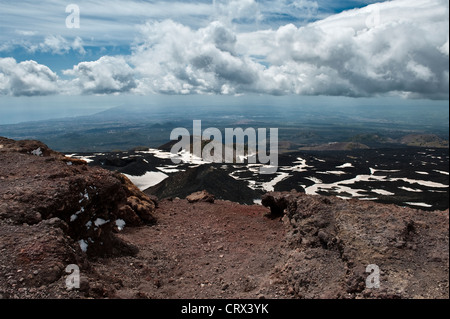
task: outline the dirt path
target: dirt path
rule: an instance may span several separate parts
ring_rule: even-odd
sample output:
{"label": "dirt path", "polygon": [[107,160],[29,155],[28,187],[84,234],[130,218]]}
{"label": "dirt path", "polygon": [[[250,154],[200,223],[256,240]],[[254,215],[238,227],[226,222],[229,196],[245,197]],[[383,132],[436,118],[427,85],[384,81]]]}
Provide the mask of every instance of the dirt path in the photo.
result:
{"label": "dirt path", "polygon": [[271,220],[262,216],[269,210],[260,206],[242,206],[234,203],[218,201],[214,204],[203,203],[189,204],[186,200],[162,201],[157,211],[158,226],[126,229],[119,236],[141,249],[137,257],[123,257],[110,260],[99,260],[94,267],[99,271],[106,271],[114,278],[120,279],[122,283],[117,293],[117,297],[128,298],[192,298],[196,299],[213,298],[286,298],[284,287],[270,276],[273,269],[282,257],[285,234],[285,228],[280,220]]}

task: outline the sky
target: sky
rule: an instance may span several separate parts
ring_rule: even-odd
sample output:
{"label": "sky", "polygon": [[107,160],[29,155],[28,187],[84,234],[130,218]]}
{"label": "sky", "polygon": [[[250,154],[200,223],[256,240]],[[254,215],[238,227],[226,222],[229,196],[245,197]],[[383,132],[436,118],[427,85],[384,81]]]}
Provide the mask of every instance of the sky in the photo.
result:
{"label": "sky", "polygon": [[449,96],[449,0],[338,1],[332,0],[215,0],[208,1],[92,0],[67,1],[0,0],[0,112],[11,105],[29,104],[32,97],[39,97],[38,107],[56,96],[83,98],[94,101],[96,97],[169,95],[173,96],[200,95],[211,99],[217,96],[267,95],[274,96],[323,96],[330,97],[419,99],[432,102],[448,103]]}

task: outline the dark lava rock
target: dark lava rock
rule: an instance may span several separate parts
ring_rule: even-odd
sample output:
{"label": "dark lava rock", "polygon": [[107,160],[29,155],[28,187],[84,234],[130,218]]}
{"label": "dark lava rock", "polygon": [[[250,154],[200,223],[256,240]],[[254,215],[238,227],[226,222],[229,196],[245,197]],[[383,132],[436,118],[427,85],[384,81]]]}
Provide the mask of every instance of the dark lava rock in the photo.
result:
{"label": "dark lava rock", "polygon": [[203,165],[198,167],[188,169],[184,172],[180,172],[169,177],[159,184],[144,191],[147,194],[154,195],[160,199],[173,198],[185,198],[193,193],[202,191],[204,190],[215,196],[216,199],[227,200],[243,204],[253,205],[253,200],[259,198],[262,194],[249,188],[246,182],[237,180],[231,177],[224,171],[212,166]]}

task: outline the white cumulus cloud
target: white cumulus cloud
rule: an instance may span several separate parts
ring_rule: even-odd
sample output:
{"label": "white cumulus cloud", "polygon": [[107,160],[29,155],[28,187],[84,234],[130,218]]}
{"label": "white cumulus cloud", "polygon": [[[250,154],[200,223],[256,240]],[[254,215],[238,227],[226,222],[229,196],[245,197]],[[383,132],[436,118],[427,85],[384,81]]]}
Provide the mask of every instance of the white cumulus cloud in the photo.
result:
{"label": "white cumulus cloud", "polygon": [[[276,30],[261,31],[239,35],[237,47],[242,55],[264,55],[269,66],[264,73],[275,80],[267,82],[267,89],[273,88],[287,93],[362,96],[369,96],[394,92],[432,98],[448,98],[448,54],[446,54],[445,43],[448,39],[448,2],[440,0],[399,0],[390,2],[375,4],[361,9],[351,10],[299,28],[293,25],[284,26]],[[367,22],[371,15],[379,15],[372,20],[378,23],[368,24]]]}
{"label": "white cumulus cloud", "polygon": [[[105,56],[93,62],[82,62],[63,73],[73,79],[63,82],[48,68],[31,61],[18,63],[13,59],[2,59],[0,66],[0,92],[13,95],[46,94],[58,91],[57,86],[64,83],[62,92],[75,92],[83,94],[153,93],[176,94],[224,94],[229,95],[251,93],[282,95],[290,94],[365,97],[389,95],[397,95],[415,98],[449,99],[449,23],[448,14],[449,4],[447,0],[396,0],[377,3],[361,8],[342,12],[303,26],[288,24],[277,28],[243,32],[242,28],[236,26],[238,20],[253,21],[257,24],[264,19],[260,3],[254,0],[215,0],[215,16],[199,28],[168,19],[151,19],[139,26],[140,33],[135,39],[130,56]],[[61,36],[47,36],[36,50],[59,54],[74,50],[84,54],[84,45],[80,36],[71,41]],[[313,0],[296,0],[288,2],[293,10],[309,11],[309,15],[317,15],[318,2]],[[144,3],[133,2],[139,9]],[[200,6],[204,12],[208,12],[206,7]],[[161,10],[159,17],[164,17]]]}
{"label": "white cumulus cloud", "polygon": [[85,54],[86,52],[83,46],[83,41],[79,36],[75,37],[72,43],[68,41],[63,37],[59,35],[55,36],[56,35],[50,35],[45,37],[44,41],[38,45],[31,46],[29,51],[34,51],[49,52],[53,54],[57,54],[60,55],[65,54],[72,50],[76,51],[81,54]]}
{"label": "white cumulus cloud", "polygon": [[39,64],[34,61],[25,61],[18,63],[12,58],[0,58],[0,94],[15,96],[25,96],[48,95],[60,93],[60,81],[57,75],[46,66]]}
{"label": "white cumulus cloud", "polygon": [[[175,94],[206,93],[232,94],[254,92],[280,95],[285,94],[350,96],[358,97],[394,94],[413,97],[448,98],[448,17],[446,13],[447,3],[441,0],[398,0],[374,4],[361,9],[350,10],[302,27],[289,24],[274,30],[265,30],[239,34],[226,22],[213,22],[203,29],[195,30],[170,20],[154,23],[147,23],[142,29],[142,41],[136,47],[131,59],[142,81],[139,90],[143,92],[155,92]],[[295,1],[293,5],[315,9],[315,1]],[[227,8],[239,12],[230,1]],[[244,3],[251,4],[250,0]]]}
{"label": "white cumulus cloud", "polygon": [[134,71],[128,64],[123,57],[115,57],[105,56],[96,61],[88,62],[82,62],[75,66],[70,70],[65,70],[63,74],[75,77],[70,83],[70,85],[75,87],[83,94],[111,94],[129,92],[137,86],[134,76]]}
{"label": "white cumulus cloud", "polygon": [[148,23],[142,29],[144,42],[137,46],[131,60],[136,67],[136,71],[142,81],[139,90],[143,92],[153,92],[173,94],[184,94],[233,93],[253,90],[259,74],[263,71],[263,66],[244,56],[239,56],[236,52],[236,36],[233,31],[220,22],[214,22],[205,28],[194,30],[169,20],[158,23]]}

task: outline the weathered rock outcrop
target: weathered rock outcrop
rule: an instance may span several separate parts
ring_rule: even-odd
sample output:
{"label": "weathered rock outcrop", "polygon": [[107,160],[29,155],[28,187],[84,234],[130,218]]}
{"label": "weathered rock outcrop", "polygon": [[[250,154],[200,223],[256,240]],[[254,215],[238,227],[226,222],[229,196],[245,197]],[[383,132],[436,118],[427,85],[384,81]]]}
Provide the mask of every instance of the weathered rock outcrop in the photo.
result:
{"label": "weathered rock outcrop", "polygon": [[214,203],[215,199],[214,195],[209,194],[207,191],[201,191],[192,194],[186,197],[186,198],[189,203],[204,202],[210,203]]}
{"label": "weathered rock outcrop", "polygon": [[154,196],[148,195],[140,191],[125,175],[115,172],[114,175],[118,180],[120,180],[125,189],[127,200],[125,205],[123,205],[119,208],[118,217],[125,221],[126,224],[130,226],[139,226],[143,224],[150,225],[156,223],[156,219],[154,213],[157,206],[157,198]]}
{"label": "weathered rock outcrop", "polygon": [[[292,191],[291,193],[269,193],[264,196],[263,203],[272,210],[272,216],[284,215],[289,227],[288,242],[292,250],[285,264],[274,272],[290,286],[291,293],[297,297],[310,298],[449,298],[449,212],[428,212],[395,206],[352,200],[344,200],[334,197],[310,196]],[[369,275],[366,271],[369,265],[376,265],[380,271],[380,288],[370,288],[372,281],[366,285]]]}
{"label": "weathered rock outcrop", "polygon": [[136,247],[119,239],[115,233],[125,225],[132,226],[155,223],[154,213],[156,202],[141,192],[124,176],[98,168],[88,167],[85,161],[68,158],[61,154],[53,151],[41,142],[33,141],[15,141],[0,137],[0,277],[10,278],[10,283],[37,285],[48,284],[59,279],[68,264],[88,265],[85,260],[89,257],[107,256],[138,253]]}

